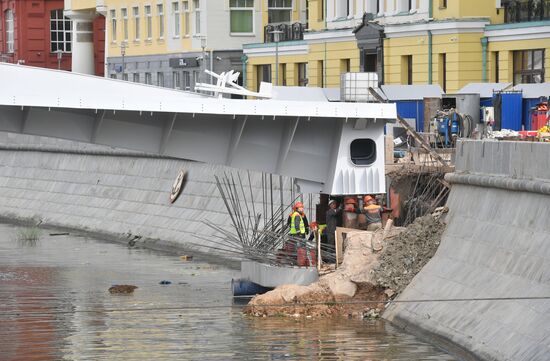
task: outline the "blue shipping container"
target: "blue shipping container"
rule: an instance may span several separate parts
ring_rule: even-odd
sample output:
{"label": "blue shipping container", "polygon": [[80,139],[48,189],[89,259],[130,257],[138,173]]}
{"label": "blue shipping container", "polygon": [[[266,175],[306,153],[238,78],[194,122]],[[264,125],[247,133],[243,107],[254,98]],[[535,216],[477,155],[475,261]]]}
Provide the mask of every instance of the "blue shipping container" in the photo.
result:
{"label": "blue shipping container", "polygon": [[523,104],[522,93],[502,93],[501,128],[504,129],[509,129],[517,131],[522,130],[522,119],[523,121],[522,106]]}
{"label": "blue shipping container", "polygon": [[423,100],[415,100],[411,101],[396,101],[397,112],[402,118],[411,119],[415,119],[416,123],[416,130],[420,132],[424,132],[424,105]]}

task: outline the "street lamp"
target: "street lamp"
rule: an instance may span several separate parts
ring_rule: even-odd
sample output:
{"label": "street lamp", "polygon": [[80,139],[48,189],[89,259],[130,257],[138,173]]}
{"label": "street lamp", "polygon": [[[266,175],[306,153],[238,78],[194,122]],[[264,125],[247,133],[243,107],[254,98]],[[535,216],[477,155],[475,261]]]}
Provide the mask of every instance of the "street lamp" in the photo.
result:
{"label": "street lamp", "polygon": [[275,81],[276,79],[275,85],[279,86],[279,53],[278,55],[279,47],[279,38],[283,31],[279,30],[274,30],[268,33],[273,34],[274,38],[274,41],[276,45],[276,63],[275,65],[276,69],[275,76]]}
{"label": "street lamp", "polygon": [[127,42],[126,41],[122,41],[120,45],[120,50],[122,58],[122,80],[124,80],[125,68],[125,55],[127,46]]}

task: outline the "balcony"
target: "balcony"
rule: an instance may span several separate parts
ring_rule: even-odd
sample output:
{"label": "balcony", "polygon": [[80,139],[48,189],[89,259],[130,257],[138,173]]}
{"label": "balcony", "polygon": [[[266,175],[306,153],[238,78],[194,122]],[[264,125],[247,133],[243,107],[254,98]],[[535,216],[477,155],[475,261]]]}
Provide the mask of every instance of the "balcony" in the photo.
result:
{"label": "balcony", "polygon": [[269,24],[264,27],[264,42],[267,43],[275,42],[275,34],[271,33],[274,31],[280,31],[283,33],[279,33],[279,42],[286,41],[299,40],[303,40],[304,32],[305,28],[305,24],[297,22],[292,24]]}
{"label": "balcony", "polygon": [[550,0],[525,0],[523,1],[516,0],[507,1],[502,3],[505,10],[505,23],[512,23],[538,21],[550,20]]}

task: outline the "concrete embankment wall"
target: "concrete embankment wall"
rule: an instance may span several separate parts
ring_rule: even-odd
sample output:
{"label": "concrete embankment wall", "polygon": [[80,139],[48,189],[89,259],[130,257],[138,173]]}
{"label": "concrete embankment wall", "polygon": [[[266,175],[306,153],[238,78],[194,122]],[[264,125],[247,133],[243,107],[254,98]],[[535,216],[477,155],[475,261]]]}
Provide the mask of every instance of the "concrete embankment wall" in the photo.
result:
{"label": "concrete embankment wall", "polygon": [[[0,133],[0,216],[16,220],[40,220],[45,224],[70,228],[119,237],[124,237],[123,233],[142,236],[150,248],[189,247],[189,243],[197,243],[217,247],[214,243],[207,240],[220,241],[215,235],[221,235],[205,225],[202,221],[207,220],[226,229],[231,227],[231,221],[215,183],[214,175],[221,175],[225,172],[232,172],[237,177],[238,172],[225,167],[209,165],[188,161],[156,157],[104,147],[47,138],[4,133]],[[256,213],[263,213],[263,199],[271,204],[271,191],[263,196],[262,175],[256,171],[250,173]],[[181,195],[172,205],[169,201],[171,187],[178,173],[182,168],[188,171],[188,178]],[[291,178],[283,178],[283,201],[285,205],[291,203]],[[273,196],[274,208],[280,205],[279,177],[273,176]],[[246,186],[245,191],[249,197],[248,172],[239,171]],[[202,251],[211,253],[210,249],[202,248]]]}
{"label": "concrete embankment wall", "polygon": [[[407,301],[424,300],[533,297],[550,296],[550,144],[518,142],[496,142],[466,141],[459,144],[456,157],[456,172],[445,177],[453,186],[448,202],[449,212],[447,219],[448,224],[441,245],[433,258],[414,279],[398,299]],[[489,360],[548,360],[550,356],[550,299],[524,300],[510,299],[477,301],[409,303],[392,304],[385,313],[384,317],[411,330],[423,333],[466,358]]]}

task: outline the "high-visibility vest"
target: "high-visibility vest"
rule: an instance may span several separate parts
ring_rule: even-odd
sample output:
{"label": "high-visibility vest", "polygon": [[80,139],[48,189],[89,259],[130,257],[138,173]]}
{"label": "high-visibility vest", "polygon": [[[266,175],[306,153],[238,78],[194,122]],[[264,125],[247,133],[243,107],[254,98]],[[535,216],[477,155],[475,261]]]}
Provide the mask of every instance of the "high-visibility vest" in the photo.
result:
{"label": "high-visibility vest", "polygon": [[[290,235],[302,234],[305,234],[305,226],[304,221],[300,213],[298,212],[293,212],[291,215]],[[299,228],[297,231],[296,226],[296,217],[299,217]]]}

